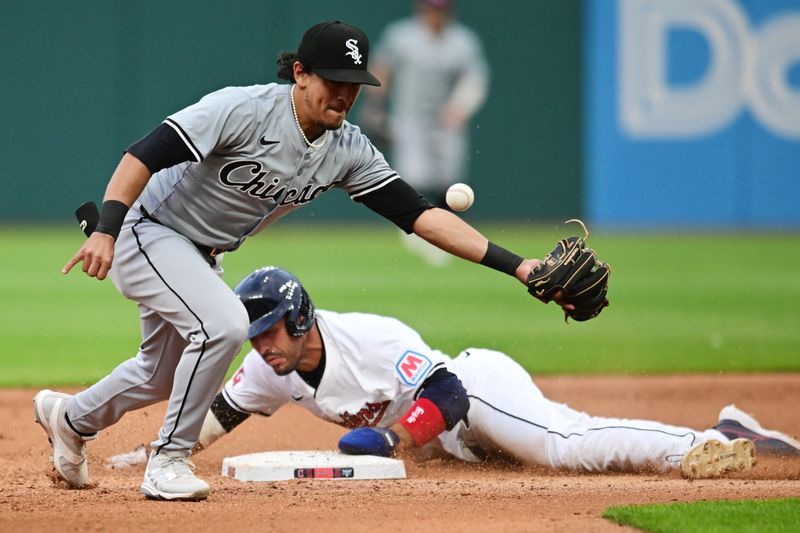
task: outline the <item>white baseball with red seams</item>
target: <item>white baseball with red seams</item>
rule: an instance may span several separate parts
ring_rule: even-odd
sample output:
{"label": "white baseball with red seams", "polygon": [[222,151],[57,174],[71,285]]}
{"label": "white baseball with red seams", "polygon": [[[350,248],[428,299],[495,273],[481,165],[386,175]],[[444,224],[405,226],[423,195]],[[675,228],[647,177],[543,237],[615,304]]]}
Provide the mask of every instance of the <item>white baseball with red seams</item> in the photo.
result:
{"label": "white baseball with red seams", "polygon": [[470,208],[474,201],[474,193],[471,187],[463,183],[456,183],[449,187],[446,193],[446,202],[449,207],[455,211],[464,211]]}

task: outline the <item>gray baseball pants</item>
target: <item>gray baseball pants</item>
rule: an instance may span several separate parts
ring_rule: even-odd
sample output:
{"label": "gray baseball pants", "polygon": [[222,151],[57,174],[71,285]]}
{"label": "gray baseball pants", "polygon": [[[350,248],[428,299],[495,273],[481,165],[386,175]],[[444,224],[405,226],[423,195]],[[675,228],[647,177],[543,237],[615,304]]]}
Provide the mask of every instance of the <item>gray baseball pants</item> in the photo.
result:
{"label": "gray baseball pants", "polygon": [[220,266],[212,267],[189,240],[171,229],[137,215],[133,208],[125,221],[115,246],[115,255],[110,276],[120,293],[139,304],[142,342],[136,355],[119,365],[107,376],[86,390],[74,396],[67,406],[67,415],[73,427],[81,433],[93,433],[114,424],[127,412],[169,399],[163,425],[152,445],[155,450],[190,451],[197,441],[205,416],[229,366],[245,342],[249,323],[246,311],[234,293],[221,278]]}

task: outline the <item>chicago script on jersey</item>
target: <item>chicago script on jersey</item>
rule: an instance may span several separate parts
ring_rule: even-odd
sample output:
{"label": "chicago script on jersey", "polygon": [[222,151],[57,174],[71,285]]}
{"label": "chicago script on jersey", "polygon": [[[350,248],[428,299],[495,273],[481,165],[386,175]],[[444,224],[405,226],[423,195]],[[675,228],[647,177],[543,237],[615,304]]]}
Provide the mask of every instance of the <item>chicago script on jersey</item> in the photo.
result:
{"label": "chicago script on jersey", "polygon": [[225,164],[219,171],[219,181],[225,186],[238,189],[252,197],[264,200],[269,199],[283,205],[292,203],[298,205],[310,202],[320,194],[334,185],[333,183],[322,185],[307,184],[301,189],[281,187],[281,179],[278,175],[268,179],[270,169],[265,170],[260,162],[249,160],[240,160]]}

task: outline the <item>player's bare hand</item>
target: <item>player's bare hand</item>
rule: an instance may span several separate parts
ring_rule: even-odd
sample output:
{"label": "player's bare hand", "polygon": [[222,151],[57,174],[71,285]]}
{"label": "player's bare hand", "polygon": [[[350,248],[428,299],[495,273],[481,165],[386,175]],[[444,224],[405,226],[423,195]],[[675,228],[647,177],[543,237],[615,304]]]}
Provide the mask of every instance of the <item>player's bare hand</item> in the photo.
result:
{"label": "player's bare hand", "polygon": [[67,274],[77,263],[82,262],[83,264],[82,271],[91,277],[95,277],[99,280],[105,279],[111,267],[114,253],[114,238],[110,235],[98,232],[94,232],[84,243],[78,251],[62,269],[62,274]]}
{"label": "player's bare hand", "polygon": [[441,110],[440,117],[441,123],[446,127],[452,130],[457,131],[463,129],[466,124],[468,117],[460,108],[454,105],[447,105]]}
{"label": "player's bare hand", "polygon": [[515,277],[522,283],[527,286],[528,277],[532,270],[538,267],[542,262],[541,260],[537,259],[525,259],[517,268],[515,272]]}
{"label": "player's bare hand", "polygon": [[[526,259],[520,264],[515,273],[516,278],[525,285],[527,285],[528,276],[532,270],[539,266],[543,262],[538,259]],[[553,299],[563,310],[567,311],[575,309],[574,305],[565,303],[562,302],[563,295],[563,291],[558,291],[556,295]]]}
{"label": "player's bare hand", "polygon": [[564,290],[559,290],[553,298],[556,303],[561,306],[564,311],[570,311],[575,309],[575,306],[571,304],[567,304],[562,301],[564,294]]}

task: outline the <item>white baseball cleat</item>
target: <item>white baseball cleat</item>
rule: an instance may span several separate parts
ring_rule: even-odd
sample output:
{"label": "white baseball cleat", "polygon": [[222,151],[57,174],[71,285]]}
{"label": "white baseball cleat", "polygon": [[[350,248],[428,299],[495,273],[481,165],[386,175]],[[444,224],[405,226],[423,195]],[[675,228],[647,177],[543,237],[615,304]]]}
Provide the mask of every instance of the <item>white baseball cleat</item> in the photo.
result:
{"label": "white baseball cleat", "polygon": [[752,441],[740,438],[727,442],[712,439],[696,445],[685,454],[681,461],[681,471],[684,477],[692,479],[716,478],[733,471],[746,471],[751,469],[755,463],[755,449]]}
{"label": "white baseball cleat", "polygon": [[69,427],[65,418],[67,402],[71,396],[66,394],[54,392],[49,390],[41,390],[34,398],[34,409],[35,419],[44,429],[52,446],[52,454],[50,459],[59,475],[63,479],[73,488],[82,488],[88,483],[88,468],[85,441],[94,439],[97,435],[85,436],[79,435]]}
{"label": "white baseball cleat", "polygon": [[154,449],[150,455],[143,481],[140,488],[141,493],[149,499],[178,500],[202,500],[208,497],[210,489],[208,484],[194,475],[195,466],[183,452],[162,451],[158,454]]}

